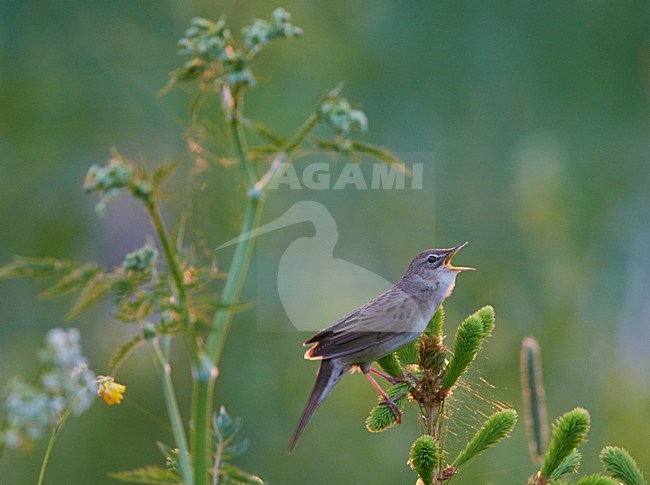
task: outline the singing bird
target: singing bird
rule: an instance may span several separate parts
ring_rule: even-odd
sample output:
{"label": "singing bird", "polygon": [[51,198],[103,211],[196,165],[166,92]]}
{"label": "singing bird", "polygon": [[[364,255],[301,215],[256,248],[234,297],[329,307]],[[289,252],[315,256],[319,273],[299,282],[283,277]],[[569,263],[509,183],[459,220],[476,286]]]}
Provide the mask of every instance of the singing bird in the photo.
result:
{"label": "singing bird", "polygon": [[432,249],[421,252],[412,260],[400,281],[385,292],[340,319],[334,324],[318,333],[303,344],[310,347],[305,354],[305,359],[321,361],[315,384],[289,446],[289,453],[293,450],[305,427],[326,397],[347,371],[359,369],[383,398],[399,420],[401,415],[399,409],[370,374],[371,372],[386,378],[391,377],[371,366],[373,362],[394,352],[417,338],[425,329],[429,321],[446,297],[450,295],[454,288],[456,277],[461,271],[475,269],[467,267],[454,267],[451,263],[452,258],[467,242],[448,249]]}

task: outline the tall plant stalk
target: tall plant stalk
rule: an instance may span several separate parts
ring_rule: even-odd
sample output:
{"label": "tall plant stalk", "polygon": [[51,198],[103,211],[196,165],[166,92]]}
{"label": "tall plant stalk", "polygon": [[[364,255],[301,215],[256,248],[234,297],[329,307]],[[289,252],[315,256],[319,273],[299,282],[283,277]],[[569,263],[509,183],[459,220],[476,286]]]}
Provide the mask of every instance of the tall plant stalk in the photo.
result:
{"label": "tall plant stalk", "polygon": [[[212,368],[210,372],[197,373],[194,377],[193,390],[192,422],[194,426],[193,443],[195,462],[195,484],[204,485],[204,477],[199,476],[201,470],[206,470],[208,452],[208,437],[207,433],[212,407],[214,384],[217,374],[216,369],[219,364],[234,314],[232,308],[238,301],[246,279],[254,247],[254,238],[242,237],[236,245],[234,254],[220,299],[223,305],[214,315],[212,326],[205,343],[205,354]],[[240,166],[247,181],[246,202],[243,222],[239,232],[240,237],[248,234],[258,227],[263,211],[266,196],[275,179],[283,171],[283,165],[287,163],[289,152],[296,149],[318,121],[315,115],[311,114],[292,138],[285,150],[277,154],[263,176],[257,181],[248,158],[246,136],[241,121],[243,117],[243,91],[239,90],[233,97],[227,85],[222,88],[229,91],[221,97],[234,100],[230,117],[230,132]]]}
{"label": "tall plant stalk", "polygon": [[[192,56],[182,67],[172,72],[168,88],[195,80],[202,91],[218,91],[228,131],[246,188],[242,223],[231,263],[219,299],[215,297],[211,284],[218,276],[212,267],[195,267],[193,257],[171,238],[160,209],[160,186],[172,168],[163,166],[150,175],[115,150],[105,166],[90,166],[84,185],[86,192],[99,192],[98,214],[104,213],[110,200],[125,189],[144,205],[159,244],[165,264],[159,266],[159,250],[150,243],[126,255],[123,264],[109,271],[96,264],[82,264],[50,258],[19,258],[0,270],[0,277],[30,276],[54,279],[56,283],[44,293],[52,297],[79,291],[69,316],[73,317],[111,296],[116,320],[138,325],[138,332],[117,350],[108,368],[114,373],[138,345],[150,342],[160,375],[162,392],[176,448],[160,444],[167,461],[167,467],[150,467],[112,474],[115,479],[145,483],[161,479],[168,483],[181,481],[187,485],[207,485],[210,473],[214,484],[222,477],[247,476],[254,484],[262,481],[227,462],[243,450],[231,444],[240,424],[222,408],[219,413],[213,413],[215,381],[235,311],[246,279],[254,248],[254,239],[246,236],[259,226],[268,192],[287,166],[301,155],[324,149],[351,155],[362,155],[386,164],[397,164],[404,173],[404,164],[387,149],[349,138],[354,130],[366,131],[367,117],[340,95],[340,85],[326,94],[292,136],[283,138],[261,123],[246,119],[243,110],[245,93],[257,83],[250,66],[256,55],[273,40],[298,36],[303,31],[291,23],[291,15],[281,8],[274,10],[269,21],[257,19],[242,29],[243,40],[237,41],[222,19],[218,21],[195,17],[179,43],[182,53]],[[174,388],[170,363],[170,342],[177,335],[182,338],[190,362],[192,383],[191,414],[188,439]],[[108,404],[119,404],[127,388],[110,376],[100,376],[105,387],[100,393]],[[271,152],[267,146],[248,148],[247,131],[253,130],[273,145]],[[330,126],[331,138],[310,136],[317,124]],[[262,155],[267,165],[252,165]],[[54,442],[55,432],[48,448],[46,465]]]}

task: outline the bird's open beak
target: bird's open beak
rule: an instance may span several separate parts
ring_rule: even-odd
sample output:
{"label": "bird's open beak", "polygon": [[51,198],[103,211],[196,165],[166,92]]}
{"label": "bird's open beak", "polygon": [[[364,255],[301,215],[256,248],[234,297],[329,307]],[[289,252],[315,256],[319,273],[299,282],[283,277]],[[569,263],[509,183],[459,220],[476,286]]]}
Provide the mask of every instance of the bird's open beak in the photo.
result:
{"label": "bird's open beak", "polygon": [[456,271],[476,270],[472,267],[456,267],[451,264],[451,260],[454,255],[462,248],[468,244],[468,241],[458,245],[448,250],[447,255],[446,255],[443,263],[445,268]]}

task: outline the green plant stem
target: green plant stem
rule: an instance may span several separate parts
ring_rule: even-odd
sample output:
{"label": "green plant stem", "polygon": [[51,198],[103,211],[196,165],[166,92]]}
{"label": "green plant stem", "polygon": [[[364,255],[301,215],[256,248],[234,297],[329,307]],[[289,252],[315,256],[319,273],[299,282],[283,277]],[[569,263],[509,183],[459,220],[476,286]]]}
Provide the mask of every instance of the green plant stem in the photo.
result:
{"label": "green plant stem", "polygon": [[318,122],[318,118],[317,114],[313,112],[309,116],[301,126],[292,138],[287,147],[286,151],[290,152],[296,149],[304,139],[311,130],[315,127]]}
{"label": "green plant stem", "polygon": [[[211,372],[200,372],[193,377],[192,416],[193,427],[192,444],[196,485],[206,485],[207,476],[208,425],[212,409],[212,398],[216,373],[215,369],[219,364],[233,317],[233,311],[228,307],[237,303],[245,281],[255,242],[250,238],[244,238],[237,243],[232,261],[220,300],[226,306],[216,312],[205,345],[205,356],[213,366]],[[245,135],[240,121],[243,99],[240,91],[236,96],[235,111],[229,121],[238,158],[247,178],[248,187],[244,219],[239,234],[244,235],[257,228],[262,215],[265,196],[274,179],[282,172],[282,167],[286,162],[288,154],[284,151],[278,154],[263,177],[257,183],[246,153]],[[295,149],[318,121],[316,115],[312,113],[291,140],[287,151]]]}
{"label": "green plant stem", "polygon": [[183,278],[176,260],[175,253],[172,247],[165,227],[161,216],[155,204],[148,201],[145,205],[155,231],[161,243],[162,248],[173,278],[179,297],[179,303],[184,303],[186,300],[186,294],[183,282]]}
{"label": "green plant stem", "polygon": [[[193,388],[193,415],[194,431],[192,442],[194,453],[196,485],[204,484],[206,467],[202,468],[203,472],[201,476],[198,475],[203,462],[207,467],[207,462],[208,424],[212,406],[212,397],[216,372],[208,373],[204,372],[194,377]],[[243,285],[252,252],[253,243],[251,239],[244,239],[237,244],[232,264],[222,294],[221,300],[225,305],[237,303]],[[207,338],[205,347],[206,356],[214,367],[218,365],[232,320],[233,314],[232,309],[224,308],[216,312],[212,328]],[[250,231],[256,226],[261,214],[262,203],[259,199],[249,196],[243,225],[240,234],[244,234]]]}
{"label": "green plant stem", "polygon": [[[193,419],[192,440],[192,448],[194,467],[193,472],[189,461],[190,453],[184,431],[182,418],[174,395],[171,378],[171,370],[166,358],[161,362],[164,394],[176,444],[180,451],[182,472],[186,484],[204,484],[207,477],[207,423],[198,423]],[[188,351],[192,360],[192,374],[195,388],[197,382],[202,379],[213,380],[209,376],[213,373],[211,367],[205,369],[206,360],[198,347],[196,340],[192,336],[192,331],[190,327],[190,315],[186,293],[182,275],[161,216],[157,208],[153,203],[149,202],[146,207],[155,230],[160,242],[175,285],[180,313],[182,328],[182,334]],[[198,412],[210,414],[210,409],[202,409],[207,403],[197,401],[193,393],[193,406],[198,404],[202,406],[200,411],[193,409],[193,417]],[[211,393],[211,389],[204,389],[204,392]],[[165,355],[159,353],[159,359]]]}
{"label": "green plant stem", "polygon": [[[226,306],[234,305],[237,301],[242,289],[252,254],[253,238],[244,238],[237,244],[228,276],[222,293],[221,302]],[[219,362],[233,315],[232,309],[228,308],[218,310],[213,321],[212,329],[206,341],[206,351],[216,365]],[[261,215],[263,203],[260,199],[249,197],[247,203],[243,224],[240,234],[245,234],[253,230],[258,224]]]}
{"label": "green plant stem", "polygon": [[208,481],[208,465],[209,419],[212,409],[212,398],[216,373],[207,375],[204,373],[193,374],[192,407],[192,432],[191,443],[193,452],[194,472],[194,485],[207,485]]}
{"label": "green plant stem", "polygon": [[49,462],[50,456],[55,443],[58,432],[72,412],[74,406],[70,405],[66,410],[59,421],[55,425],[53,429],[43,461],[41,467],[38,480],[37,485],[42,485],[46,469]]}
{"label": "green plant stem", "polygon": [[153,345],[159,368],[161,372],[163,392],[165,403],[171,424],[175,442],[179,450],[179,457],[181,472],[185,485],[192,485],[193,481],[192,472],[192,467],[190,461],[190,456],[182,418],[178,405],[171,377],[171,367],[168,360],[169,356],[169,350],[170,336],[163,336],[164,351],[160,345],[158,339],[154,339]]}
{"label": "green plant stem", "polygon": [[[437,417],[435,433],[436,444],[438,445],[440,452],[438,462],[438,473],[441,474],[444,468],[444,455],[443,455],[445,443],[444,426],[444,410],[445,402],[446,401],[442,400],[439,405],[437,412]],[[449,481],[452,479],[450,477]]]}
{"label": "green plant stem", "polygon": [[[192,446],[194,462],[194,476],[196,485],[207,485],[207,479],[209,421],[212,409],[212,398],[216,376],[216,371],[231,322],[233,313],[230,309],[224,308],[217,311],[213,320],[212,327],[206,339],[204,361],[206,365],[193,374],[192,411]],[[248,181],[247,204],[243,224],[239,234],[245,234],[254,228],[261,214],[260,193],[253,190],[255,186],[255,177],[246,153],[245,136],[240,122],[243,99],[242,90],[235,94],[235,110],[229,120],[231,132],[239,160]],[[226,305],[236,302],[243,286],[252,251],[252,240],[244,239],[237,244],[232,262],[221,297],[221,302]]]}
{"label": "green plant stem", "polygon": [[[243,125],[241,122],[241,114],[243,110],[243,90],[239,89],[234,95],[235,103],[235,108],[230,121],[232,136],[236,149],[237,155],[247,177],[249,188],[255,187],[256,180],[252,165],[248,158],[247,151],[247,147]],[[227,86],[223,89],[229,89]]]}
{"label": "green plant stem", "polygon": [[163,220],[157,207],[153,202],[146,202],[145,205],[155,231],[160,242],[176,288],[178,309],[180,309],[182,327],[184,340],[192,358],[194,365],[199,365],[199,360],[198,351],[196,342],[192,337],[190,331],[190,315],[183,277],[178,264],[175,253],[170,242]]}

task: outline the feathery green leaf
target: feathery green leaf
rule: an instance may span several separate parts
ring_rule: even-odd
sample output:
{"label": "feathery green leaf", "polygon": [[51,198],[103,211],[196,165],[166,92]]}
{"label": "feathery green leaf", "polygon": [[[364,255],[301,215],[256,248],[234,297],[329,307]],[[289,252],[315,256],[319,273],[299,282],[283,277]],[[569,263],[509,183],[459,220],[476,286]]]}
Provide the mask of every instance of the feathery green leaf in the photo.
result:
{"label": "feathery green leaf", "polygon": [[396,357],[395,353],[392,353],[376,361],[382,369],[387,373],[393,377],[398,377],[402,375],[403,371]]}
{"label": "feathery green leaf", "polygon": [[122,482],[143,484],[164,485],[175,485],[183,482],[172,472],[164,468],[157,466],[148,466],[130,471],[108,473],[109,477]]}
{"label": "feathery green leaf", "polygon": [[553,472],[551,476],[552,480],[557,480],[564,476],[568,474],[577,472],[580,466],[582,457],[581,453],[576,450],[574,450],[567,458],[563,460]]}
{"label": "feathery green leaf", "polygon": [[144,338],[143,334],[137,334],[131,339],[126,342],[120,346],[111,359],[109,365],[109,375],[113,374],[116,367],[119,366],[127,355],[144,341]]}
{"label": "feathery green leaf", "polygon": [[613,477],[621,481],[626,485],[644,485],[647,483],[644,478],[643,474],[635,461],[629,453],[623,448],[611,446],[606,446],[601,452],[599,457],[606,471]]}
{"label": "feathery green leaf", "polygon": [[93,264],[86,264],[74,269],[73,269],[67,274],[64,275],[52,286],[40,293],[39,297],[45,299],[53,298],[67,294],[82,288],[87,282],[101,271],[101,267]]}
{"label": "feathery green leaf", "polygon": [[12,263],[4,266],[0,267],[0,279],[20,277],[28,277],[47,278],[66,275],[79,266],[76,262],[59,260],[55,258],[34,258],[15,256]]}
{"label": "feathery green leaf", "polygon": [[454,343],[453,354],[445,371],[441,388],[447,390],[451,389],[466,370],[469,365],[474,359],[480,348],[485,335],[482,320],[475,314],[466,318],[457,329]]}
{"label": "feathery green leaf", "polygon": [[[371,432],[380,432],[390,428],[396,424],[396,418],[389,406],[382,404],[383,400],[380,396],[378,400],[378,405],[371,409],[369,416],[366,419],[366,428]],[[389,388],[387,392],[388,396],[393,400],[400,410],[403,410],[405,404],[408,399],[408,393],[410,389],[410,385],[405,382],[399,382]]]}
{"label": "feathery green leaf", "polygon": [[400,363],[405,367],[409,365],[417,364],[418,360],[419,350],[418,352],[417,341],[412,341],[398,350],[396,353]]}
{"label": "feathery green leaf", "polygon": [[508,409],[496,413],[490,416],[478,432],[467,445],[459,454],[453,462],[452,466],[459,468],[510,434],[516,423],[517,419],[517,414],[515,410]]}
{"label": "feathery green leaf", "polygon": [[68,314],[66,318],[71,319],[76,317],[84,311],[97,304],[110,293],[112,285],[110,281],[104,278],[102,274],[98,274],[87,282]]}
{"label": "feathery green leaf", "polygon": [[236,466],[229,463],[226,463],[220,467],[219,474],[227,480],[229,480],[224,482],[220,480],[218,483],[234,484],[244,484],[261,485],[265,482],[259,477],[245,471]]}
{"label": "feathery green leaf", "polygon": [[495,318],[495,312],[492,306],[488,305],[482,308],[475,313],[480,319],[482,323],[484,332],[484,336],[487,337],[491,335],[495,325],[496,316]]}
{"label": "feathery green leaf", "polygon": [[576,408],[566,413],[557,420],[554,426],[552,438],[541,469],[541,476],[546,479],[550,478],[563,461],[581,444],[585,441],[590,423],[590,416],[587,410],[580,408]]}
{"label": "feathery green leaf", "polygon": [[443,306],[440,306],[434,314],[427,326],[424,333],[428,335],[434,335],[440,337],[442,334],[442,328],[444,323],[445,315]]}
{"label": "feathery green leaf", "polygon": [[602,475],[598,474],[589,475],[581,478],[576,482],[576,485],[621,485],[616,481],[609,477]]}

